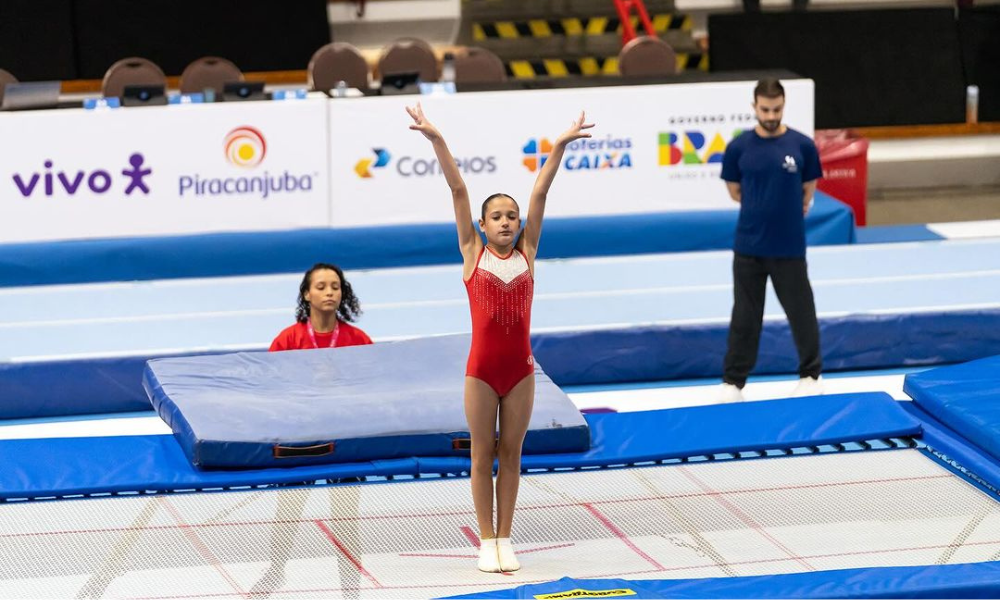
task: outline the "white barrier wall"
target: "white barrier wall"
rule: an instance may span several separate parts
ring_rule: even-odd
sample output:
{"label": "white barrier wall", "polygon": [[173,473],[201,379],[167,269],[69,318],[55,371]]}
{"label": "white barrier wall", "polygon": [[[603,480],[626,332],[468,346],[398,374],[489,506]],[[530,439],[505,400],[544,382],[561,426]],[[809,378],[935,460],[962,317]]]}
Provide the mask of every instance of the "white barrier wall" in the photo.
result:
{"label": "white barrier wall", "polygon": [[124,236],[178,234],[212,231],[246,231],[325,226],[329,224],[329,204],[326,107],[324,99],[293,102],[260,102],[188,105],[88,111],[74,109],[0,113],[0,241],[5,242]]}
{"label": "white barrier wall", "polygon": [[[592,138],[571,144],[548,200],[549,216],[613,215],[675,211],[735,209],[718,177],[725,144],[739,131],[753,126],[752,93],[755,81],[479,93],[190,105],[89,111],[71,109],[0,114],[0,243],[65,239],[320,227],[350,227],[452,221],[453,215],[448,189],[428,141],[410,129],[404,106],[421,100],[426,112],[446,136],[468,184],[474,203],[499,190],[525,203],[549,145],[583,109],[596,125]],[[787,80],[785,123],[811,136],[813,132],[813,83],[809,80]]]}
{"label": "white barrier wall", "polygon": [[[407,129],[410,120],[403,107],[420,99],[426,115],[443,132],[467,182],[474,204],[497,191],[526,202],[547,147],[584,108],[589,121],[596,122],[592,139],[578,141],[569,147],[547,203],[547,216],[605,215],[735,208],[719,179],[722,151],[735,134],[756,124],[751,106],[754,81],[679,85],[629,86],[518,92],[498,92],[420,97],[410,96],[335,100],[330,103],[332,216],[334,227],[450,221],[453,217],[449,193],[431,146],[420,134]],[[814,130],[812,80],[785,81],[787,100],[785,123],[811,136]]]}

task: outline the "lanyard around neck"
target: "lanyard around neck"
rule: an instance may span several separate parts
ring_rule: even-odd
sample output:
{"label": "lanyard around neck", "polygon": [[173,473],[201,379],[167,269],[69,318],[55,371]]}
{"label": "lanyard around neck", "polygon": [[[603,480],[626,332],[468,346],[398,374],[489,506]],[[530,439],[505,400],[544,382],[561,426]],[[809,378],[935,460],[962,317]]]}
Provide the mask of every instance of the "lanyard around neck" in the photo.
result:
{"label": "lanyard around neck", "polygon": [[[308,334],[314,348],[319,348],[316,338],[315,332],[311,324],[311,321],[307,321],[307,328]],[[331,348],[335,347],[336,342],[339,336],[339,321],[337,321],[331,336],[330,343],[328,347]]]}

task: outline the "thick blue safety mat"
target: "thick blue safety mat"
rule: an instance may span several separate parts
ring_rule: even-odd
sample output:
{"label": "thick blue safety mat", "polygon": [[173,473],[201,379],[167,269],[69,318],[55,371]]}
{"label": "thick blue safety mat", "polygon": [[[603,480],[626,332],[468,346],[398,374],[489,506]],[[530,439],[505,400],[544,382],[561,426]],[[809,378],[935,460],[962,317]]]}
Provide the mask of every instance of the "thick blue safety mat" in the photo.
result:
{"label": "thick blue safety mat", "polygon": [[[235,233],[11,244],[0,245],[0,287],[73,283],[223,276],[304,271],[315,261],[309,257],[336,256],[339,267],[358,269],[456,263],[461,259],[456,247],[454,223],[435,224],[343,229],[314,229],[274,232]],[[560,258],[723,249],[732,247],[737,212],[721,210],[598,217],[552,218],[545,221],[545,239],[538,258]],[[846,244],[855,242],[854,216],[846,205],[818,191],[815,205],[805,221],[808,245]],[[384,239],[407,239],[406,252],[399,252],[397,246],[384,244]]]}
{"label": "thick blue safety mat", "polygon": [[[532,336],[533,353],[553,382],[561,386],[710,377],[721,376],[728,324],[679,324],[541,333]],[[1000,353],[1000,310],[958,310],[954,311],[856,315],[820,319],[825,369],[830,371],[872,369],[960,362]],[[142,411],[150,404],[141,384],[146,361],[160,356],[130,356],[30,363],[0,363],[0,419]],[[798,364],[787,321],[765,322],[755,374],[793,373]]]}
{"label": "thick blue safety mat", "polygon": [[[464,334],[313,351],[239,353],[211,356],[150,360],[142,381],[154,408],[169,426],[193,465],[203,468],[257,468],[366,461],[418,456],[456,456],[466,451],[469,434],[463,406],[465,364],[472,338]],[[524,444],[525,454],[580,452],[589,448],[590,436],[586,423],[567,395],[535,363],[535,403]]]}
{"label": "thick blue safety mat", "polygon": [[[524,456],[521,467],[528,470],[624,465],[726,452],[789,448],[918,435],[921,425],[884,392],[817,397],[806,402],[796,399],[629,413],[585,414],[592,435],[591,448],[584,453]],[[415,457],[353,463],[232,471],[195,469],[172,435],[148,436],[4,440],[0,444],[4,465],[0,472],[0,499],[17,499],[144,491],[195,490],[369,476],[414,476],[422,474],[457,474],[469,471],[468,457]]]}
{"label": "thick blue safety mat", "polygon": [[521,599],[570,600],[577,598],[757,598],[1000,598],[1000,562],[930,566],[865,568],[776,575],[722,578],[658,580],[582,579],[565,578],[549,583],[523,585],[512,589],[453,596],[449,599]]}
{"label": "thick blue safety mat", "polygon": [[[720,376],[728,331],[726,324],[694,324],[658,325],[546,333],[532,337],[535,356],[546,365],[547,372],[559,385],[573,385],[713,377]],[[984,309],[883,314],[864,314],[820,319],[824,369],[829,371],[874,369],[961,362],[1000,352],[1000,309]],[[753,374],[795,373],[798,361],[787,320],[765,322],[762,333],[758,360]],[[587,347],[586,355],[573,350]]]}
{"label": "thick blue safety mat", "polygon": [[995,458],[1000,459],[1000,355],[956,365],[941,367],[907,375],[904,381],[904,391],[926,412]]}

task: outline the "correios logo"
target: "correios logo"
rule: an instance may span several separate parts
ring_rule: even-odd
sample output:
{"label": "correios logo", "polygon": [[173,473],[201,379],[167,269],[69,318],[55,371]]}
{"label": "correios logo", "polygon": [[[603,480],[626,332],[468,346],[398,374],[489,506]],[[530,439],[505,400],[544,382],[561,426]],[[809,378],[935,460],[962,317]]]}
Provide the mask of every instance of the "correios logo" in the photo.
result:
{"label": "correios logo", "polygon": [[[620,138],[609,135],[603,138],[589,138],[574,141],[567,145],[563,161],[563,167],[570,171],[618,169],[631,168],[632,164],[631,151],[632,143],[630,138]],[[552,145],[547,138],[529,139],[522,149],[523,156],[522,163],[529,171],[534,172],[543,166],[551,153]]]}
{"label": "correios logo", "polygon": [[[42,171],[25,174],[15,173],[12,178],[16,188],[24,198],[29,198],[36,194],[49,197],[63,195],[73,196],[79,191],[88,190],[94,194],[103,194],[113,191],[119,191],[129,196],[138,191],[147,196],[150,190],[144,179],[153,172],[145,164],[145,159],[141,153],[136,152],[130,155],[127,166],[120,170],[121,177],[112,174],[115,170],[96,169],[90,170],[59,168],[53,160],[44,160]],[[117,180],[120,184],[114,185]]]}
{"label": "correios logo", "polygon": [[[288,193],[308,192],[312,190],[314,179],[318,177],[318,173],[293,173],[286,169],[282,173],[272,174],[267,170],[252,174],[233,176],[208,176],[201,174],[181,175],[178,180],[178,190],[181,197],[190,195],[215,197],[252,195],[265,199],[276,193]],[[223,138],[223,145],[226,160],[230,165],[243,169],[256,169],[263,161],[267,153],[267,144],[264,134],[255,127],[244,125],[233,129]]]}
{"label": "correios logo", "polygon": [[254,127],[242,126],[234,129],[227,135],[224,141],[225,153],[228,161],[234,165],[247,168],[254,168],[262,162],[266,154],[266,142],[262,133]]}
{"label": "correios logo", "polygon": [[[682,132],[659,132],[659,143],[658,162],[659,166],[693,165],[721,163],[727,145],[727,141],[720,132],[713,132],[710,143],[705,132],[694,130]],[[737,129],[730,138],[730,142],[743,131]]]}
{"label": "correios logo", "polygon": [[[374,169],[382,169],[394,162],[394,169],[389,170],[403,177],[414,177],[437,176],[444,175],[436,159],[403,155],[393,161],[392,155],[384,148],[372,148],[374,158],[362,158],[354,165],[354,171],[357,176],[363,179],[370,179],[375,176]],[[496,161],[494,156],[474,156],[454,159],[462,174],[482,174],[496,171]]]}
{"label": "correios logo", "polygon": [[391,157],[390,153],[386,150],[382,148],[372,149],[376,159],[364,158],[358,161],[354,168],[356,174],[362,178],[372,178],[371,168],[382,168],[389,164]]}

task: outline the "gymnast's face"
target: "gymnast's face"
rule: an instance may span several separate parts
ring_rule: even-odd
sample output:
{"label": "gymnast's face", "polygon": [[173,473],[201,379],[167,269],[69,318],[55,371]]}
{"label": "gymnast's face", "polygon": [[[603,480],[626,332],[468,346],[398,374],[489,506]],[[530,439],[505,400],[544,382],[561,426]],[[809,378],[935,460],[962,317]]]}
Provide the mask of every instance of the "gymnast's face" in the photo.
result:
{"label": "gymnast's face", "polygon": [[773,98],[768,98],[763,96],[759,96],[755,98],[754,108],[756,117],[761,127],[768,133],[773,134],[779,130],[781,123],[785,101],[784,97],[780,96]]}
{"label": "gymnast's face", "polygon": [[339,308],[342,295],[340,278],[335,271],[327,269],[318,269],[311,274],[309,290],[305,293],[304,298],[309,304],[311,310],[323,312],[334,312]]}
{"label": "gymnast's face", "polygon": [[480,228],[485,234],[488,242],[500,247],[512,245],[520,228],[519,208],[515,201],[508,197],[500,196],[490,201],[486,210],[485,218],[480,220]]}

